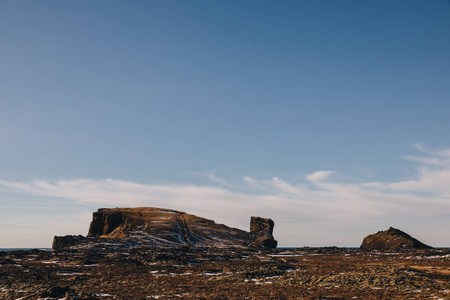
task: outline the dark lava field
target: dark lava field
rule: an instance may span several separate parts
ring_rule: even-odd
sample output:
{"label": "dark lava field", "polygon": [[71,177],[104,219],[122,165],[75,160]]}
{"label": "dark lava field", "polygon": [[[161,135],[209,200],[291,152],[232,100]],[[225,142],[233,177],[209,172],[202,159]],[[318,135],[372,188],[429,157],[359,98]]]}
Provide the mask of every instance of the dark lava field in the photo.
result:
{"label": "dark lava field", "polygon": [[450,299],[450,250],[434,249],[393,252],[364,251],[358,249],[330,248],[309,248],[260,250],[177,247],[172,249],[152,248],[133,248],[115,251],[110,249],[71,250],[58,252],[36,250],[26,251],[0,252],[0,299]]}

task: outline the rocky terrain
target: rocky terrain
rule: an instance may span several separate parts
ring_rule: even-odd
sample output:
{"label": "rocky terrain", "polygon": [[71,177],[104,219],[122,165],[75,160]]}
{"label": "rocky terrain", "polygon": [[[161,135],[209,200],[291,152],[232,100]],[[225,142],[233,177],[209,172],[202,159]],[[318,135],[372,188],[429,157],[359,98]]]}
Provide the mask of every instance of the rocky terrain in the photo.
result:
{"label": "rocky terrain", "polygon": [[204,248],[183,246],[172,248],[133,248],[115,251],[97,249],[81,250],[66,250],[57,252],[36,250],[28,251],[0,252],[0,299],[331,299],[450,299],[450,250],[435,249],[390,251],[367,251],[358,249],[324,248],[273,249],[269,250],[255,249]]}
{"label": "rocky terrain", "polygon": [[135,246],[162,247],[171,248],[181,246],[227,248],[257,247],[270,248],[275,248],[277,244],[272,235],[274,224],[272,220],[253,216],[250,223],[251,231],[249,232],[219,224],[207,219],[174,210],[159,208],[140,207],[136,208],[124,208],[100,209],[94,213],[87,237],[79,236],[73,236],[55,237],[52,248],[57,251],[65,249],[84,249],[112,247],[127,248]]}
{"label": "rocky terrain", "polygon": [[272,234],[274,225],[273,220],[257,217],[251,217],[249,232],[217,224],[213,221],[177,211],[157,208],[118,208],[114,209],[100,209],[94,213],[88,235],[55,237],[52,251],[37,250],[0,252],[0,299],[69,299],[76,300],[99,299],[315,299],[450,299],[450,249],[434,249],[421,243],[402,231],[393,228],[365,237],[360,249],[352,249],[331,247],[319,248],[276,249],[277,243]]}
{"label": "rocky terrain", "polygon": [[411,249],[429,249],[433,248],[427,245],[426,245],[402,231],[391,227],[385,231],[380,231],[375,234],[370,235],[365,238],[364,239],[360,249],[371,250],[388,250]]}

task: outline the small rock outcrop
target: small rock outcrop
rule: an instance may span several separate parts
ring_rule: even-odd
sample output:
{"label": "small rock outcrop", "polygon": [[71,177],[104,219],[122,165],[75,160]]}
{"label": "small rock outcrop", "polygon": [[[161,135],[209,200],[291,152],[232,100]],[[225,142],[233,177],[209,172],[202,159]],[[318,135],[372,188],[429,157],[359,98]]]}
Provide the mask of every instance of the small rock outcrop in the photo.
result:
{"label": "small rock outcrop", "polygon": [[124,247],[137,246],[160,247],[175,247],[179,246],[224,248],[253,246],[263,248],[276,248],[277,243],[273,238],[272,233],[274,224],[272,220],[255,217],[251,217],[251,232],[229,227],[201,217],[174,210],[148,207],[140,207],[136,208],[103,208],[94,213],[87,237],[79,236],[54,237],[53,247],[55,251],[66,249],[82,249],[100,247]]}
{"label": "small rock outcrop", "polygon": [[273,234],[274,222],[270,219],[252,216],[250,224],[250,235],[249,244],[252,246],[267,248],[277,248],[277,241],[273,238]]}
{"label": "small rock outcrop", "polygon": [[52,245],[52,249],[55,251],[59,251],[85,242],[87,238],[81,235],[68,235],[66,236],[55,236]]}
{"label": "small rock outcrop", "polygon": [[391,250],[414,249],[430,249],[433,248],[423,243],[412,237],[406,233],[400,230],[391,227],[385,231],[380,231],[374,234],[369,235],[365,237],[360,247],[361,249],[366,250]]}

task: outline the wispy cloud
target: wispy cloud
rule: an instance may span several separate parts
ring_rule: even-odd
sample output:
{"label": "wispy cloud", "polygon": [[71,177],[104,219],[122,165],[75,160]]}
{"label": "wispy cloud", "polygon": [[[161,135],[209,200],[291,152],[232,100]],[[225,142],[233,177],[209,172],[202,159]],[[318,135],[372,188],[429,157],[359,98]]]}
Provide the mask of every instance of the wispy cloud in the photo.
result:
{"label": "wispy cloud", "polygon": [[315,182],[322,181],[329,177],[333,172],[334,171],[317,171],[307,176],[306,179],[312,182]]}
{"label": "wispy cloud", "polygon": [[[318,171],[308,175],[300,182],[292,183],[278,177],[267,179],[260,179],[246,176],[230,184],[228,180],[219,177],[213,173],[201,174],[211,180],[209,185],[163,185],[139,184],[123,180],[107,179],[80,179],[49,181],[37,180],[29,182],[0,181],[0,189],[25,194],[66,199],[107,207],[122,206],[151,206],[172,208],[214,219],[218,222],[248,230],[248,220],[251,215],[259,215],[273,218],[276,222],[276,234],[282,245],[318,245],[328,243],[339,245],[357,245],[366,234],[394,225],[399,226],[410,226],[415,222],[423,222],[424,230],[430,231],[426,222],[444,216],[445,221],[438,226],[449,226],[450,208],[450,152],[446,150],[432,151],[419,145],[415,145],[422,153],[424,160],[417,159],[413,161],[419,164],[417,173],[411,179],[395,182],[344,183],[339,181],[339,175],[332,171]],[[343,243],[338,240],[338,229],[344,232],[352,232]],[[429,164],[428,160],[439,159],[443,163]],[[303,228],[308,228],[308,233],[303,232]],[[427,238],[438,239],[428,234]],[[314,239],[309,242],[305,237]],[[450,245],[450,238],[445,242]]]}
{"label": "wispy cloud", "polygon": [[404,159],[422,164],[446,168],[450,168],[450,149],[433,150],[418,143],[415,143],[413,146],[423,154],[419,156],[411,155],[405,156]]}
{"label": "wispy cloud", "polygon": [[443,200],[450,200],[450,149],[433,150],[418,143],[414,143],[414,147],[422,153],[422,155],[416,156],[405,156],[404,159],[420,164],[417,171],[418,172],[409,179],[397,182],[387,183],[374,182],[366,185],[375,187],[389,191],[396,191],[406,193],[427,193]]}

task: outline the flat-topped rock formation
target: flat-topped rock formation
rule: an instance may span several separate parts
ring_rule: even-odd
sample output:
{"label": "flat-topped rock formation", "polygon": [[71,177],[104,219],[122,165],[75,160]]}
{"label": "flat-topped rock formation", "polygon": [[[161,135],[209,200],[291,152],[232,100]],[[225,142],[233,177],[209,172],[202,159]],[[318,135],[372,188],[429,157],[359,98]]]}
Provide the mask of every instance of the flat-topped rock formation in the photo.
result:
{"label": "flat-topped rock formation", "polygon": [[141,207],[137,208],[103,208],[94,213],[87,237],[79,236],[54,237],[53,250],[82,248],[146,246],[153,247],[174,247],[181,246],[226,248],[233,247],[248,247],[275,248],[277,244],[272,235],[274,224],[273,220],[256,217],[251,218],[251,232],[229,227],[201,217],[174,210],[158,208]]}
{"label": "flat-topped rock formation", "polygon": [[364,238],[360,248],[364,250],[390,250],[413,249],[431,249],[431,247],[423,243],[412,237],[406,233],[400,230],[391,227],[385,231],[379,231],[378,233],[372,234]]}

